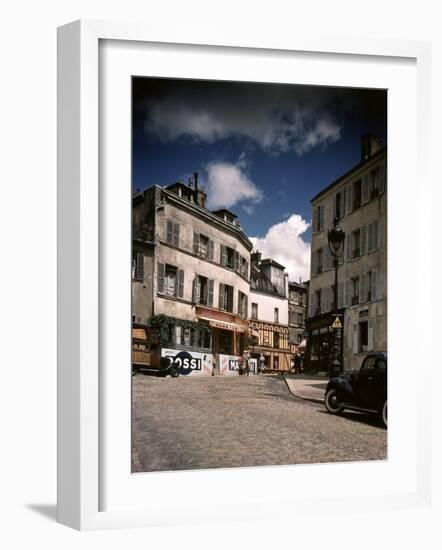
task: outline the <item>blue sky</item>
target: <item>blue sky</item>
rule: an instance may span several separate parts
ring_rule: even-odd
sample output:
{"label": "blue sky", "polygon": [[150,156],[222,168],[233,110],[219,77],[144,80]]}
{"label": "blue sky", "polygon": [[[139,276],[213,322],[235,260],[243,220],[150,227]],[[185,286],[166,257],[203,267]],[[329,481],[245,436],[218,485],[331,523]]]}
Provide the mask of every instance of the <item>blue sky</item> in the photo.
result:
{"label": "blue sky", "polygon": [[360,161],[360,136],[364,133],[374,133],[386,144],[387,132],[387,92],[382,90],[319,87],[250,83],[133,78],[133,187],[143,190],[153,184],[164,186],[177,181],[186,181],[196,170],[199,174],[199,182],[206,188],[210,208],[227,207],[238,215],[246,233],[265,256],[272,256],[286,266],[293,279],[308,279],[311,206],[309,199]]}

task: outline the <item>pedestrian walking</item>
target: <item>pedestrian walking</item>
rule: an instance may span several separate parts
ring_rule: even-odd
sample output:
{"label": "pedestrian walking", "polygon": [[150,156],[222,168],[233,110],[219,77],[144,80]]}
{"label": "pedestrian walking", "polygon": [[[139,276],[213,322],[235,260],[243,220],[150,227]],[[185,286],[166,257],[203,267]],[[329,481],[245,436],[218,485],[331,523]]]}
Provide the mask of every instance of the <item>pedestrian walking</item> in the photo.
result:
{"label": "pedestrian walking", "polygon": [[296,353],[295,352],[294,359],[294,370],[295,374],[300,374],[301,372],[301,360],[300,356]]}

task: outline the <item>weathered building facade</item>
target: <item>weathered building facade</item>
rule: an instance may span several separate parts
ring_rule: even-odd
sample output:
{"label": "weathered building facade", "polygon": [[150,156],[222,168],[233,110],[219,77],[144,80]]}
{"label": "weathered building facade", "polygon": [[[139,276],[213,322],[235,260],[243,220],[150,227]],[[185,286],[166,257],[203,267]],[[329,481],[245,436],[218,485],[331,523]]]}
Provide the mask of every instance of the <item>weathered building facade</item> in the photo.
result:
{"label": "weathered building facade", "polygon": [[[330,364],[335,334],[331,328],[335,313],[339,314],[343,327],[342,334],[341,359],[345,370],[359,367],[363,357],[368,351],[386,351],[387,347],[387,150],[375,137],[366,135],[361,138],[361,162],[318,194],[311,201],[313,210],[312,227],[310,292],[307,326],[309,336],[306,357],[307,368],[327,370]],[[345,233],[344,247],[338,270],[338,303],[334,305],[334,267],[327,234],[336,216],[340,219],[339,224]]]}
{"label": "weathered building facade", "polygon": [[308,286],[307,284],[289,281],[289,298],[288,302],[289,314],[289,341],[292,353],[297,352],[299,346],[305,338],[305,328]]}
{"label": "weathered building facade", "polygon": [[264,361],[264,369],[271,371],[291,371],[291,357],[289,341],[288,312],[288,276],[284,271],[285,267],[271,259],[261,260],[260,252],[254,252],[251,257],[250,294],[250,328],[256,335],[257,339],[253,347],[253,356],[257,358],[262,357]]}
{"label": "weathered building facade", "polygon": [[186,352],[200,359],[195,373],[234,373],[239,359],[247,343],[248,327],[248,304],[251,243],[245,235],[235,215],[227,210],[212,212],[206,208],[206,194],[197,187],[197,178],[191,187],[179,182],[164,188],[154,186],[133,197],[133,281],[132,285],[133,305],[133,322],[156,326],[161,334],[162,354],[171,356]]}

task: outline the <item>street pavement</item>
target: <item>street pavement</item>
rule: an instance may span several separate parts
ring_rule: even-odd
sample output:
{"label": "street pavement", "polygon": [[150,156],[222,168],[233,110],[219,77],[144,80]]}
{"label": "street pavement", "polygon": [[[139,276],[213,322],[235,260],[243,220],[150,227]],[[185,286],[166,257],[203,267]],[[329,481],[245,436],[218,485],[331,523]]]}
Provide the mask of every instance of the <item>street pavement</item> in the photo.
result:
{"label": "street pavement", "polygon": [[387,430],[381,427],[377,419],[355,412],[344,412],[342,416],[329,415],[322,404],[295,397],[282,376],[216,377],[200,377],[158,378],[153,376],[137,375],[133,379],[132,440],[133,451],[132,466],[133,472],[181,470],[254,466],[377,460],[387,458]]}

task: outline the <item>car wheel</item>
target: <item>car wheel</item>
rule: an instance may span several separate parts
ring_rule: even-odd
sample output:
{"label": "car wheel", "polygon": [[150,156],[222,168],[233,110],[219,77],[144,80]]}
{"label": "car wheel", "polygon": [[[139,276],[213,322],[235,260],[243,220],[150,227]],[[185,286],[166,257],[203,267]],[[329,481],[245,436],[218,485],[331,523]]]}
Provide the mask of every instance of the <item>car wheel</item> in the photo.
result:
{"label": "car wheel", "polygon": [[328,412],[332,414],[338,414],[342,412],[344,408],[340,401],[338,397],[337,391],[335,389],[331,389],[326,393],[325,400],[325,406]]}
{"label": "car wheel", "polygon": [[385,427],[387,427],[387,400],[386,400],[382,408],[382,421]]}
{"label": "car wheel", "polygon": [[171,366],[169,370],[170,376],[174,378],[178,377],[180,373],[178,367],[174,366]]}

